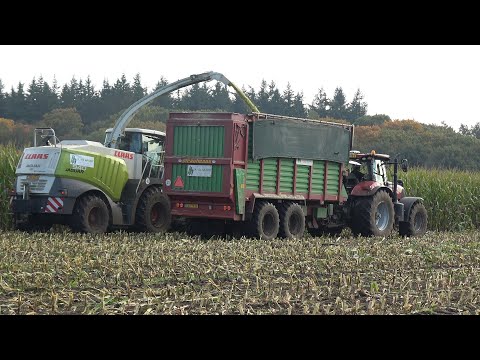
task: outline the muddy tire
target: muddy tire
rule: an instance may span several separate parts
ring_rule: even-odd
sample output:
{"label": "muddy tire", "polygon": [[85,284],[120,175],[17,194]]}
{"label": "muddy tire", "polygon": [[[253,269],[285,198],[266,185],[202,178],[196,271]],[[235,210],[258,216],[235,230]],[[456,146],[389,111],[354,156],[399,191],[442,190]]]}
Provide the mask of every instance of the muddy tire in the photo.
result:
{"label": "muddy tire", "polygon": [[142,194],[137,206],[136,217],[135,223],[138,230],[144,232],[162,233],[167,231],[169,229],[171,222],[171,210],[169,198],[161,192],[160,188],[156,187],[149,188]]}
{"label": "muddy tire", "polygon": [[96,195],[87,195],[78,200],[75,206],[70,224],[73,231],[83,233],[101,234],[106,232],[110,222],[109,210],[106,204],[102,198]]}
{"label": "muddy tire", "polygon": [[422,202],[418,202],[413,205],[410,211],[409,218],[406,222],[399,222],[399,235],[404,236],[417,237],[422,236],[426,233],[427,229],[427,225],[428,217],[427,212],[425,207]]}
{"label": "muddy tire", "polygon": [[392,200],[386,191],[380,190],[373,196],[358,198],[354,206],[353,213],[353,217],[351,227],[352,231],[355,235],[370,236],[387,236],[391,234],[394,224],[394,208]]}
{"label": "muddy tire", "polygon": [[305,229],[305,216],[301,206],[296,203],[283,203],[278,210],[279,210],[280,227],[279,228],[279,236],[283,238],[299,238],[303,237]]}
{"label": "muddy tire", "polygon": [[280,222],[279,215],[278,211],[274,205],[268,202],[258,202],[255,207],[249,226],[249,232],[251,237],[267,240],[271,240],[277,237],[279,230],[280,226]]}

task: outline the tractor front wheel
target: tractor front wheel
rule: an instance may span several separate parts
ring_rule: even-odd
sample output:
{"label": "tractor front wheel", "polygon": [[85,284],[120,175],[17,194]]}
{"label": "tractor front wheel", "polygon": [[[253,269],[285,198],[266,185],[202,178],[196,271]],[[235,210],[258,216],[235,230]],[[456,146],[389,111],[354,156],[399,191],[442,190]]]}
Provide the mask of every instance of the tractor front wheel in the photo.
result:
{"label": "tractor front wheel", "polygon": [[415,237],[422,236],[426,233],[427,229],[427,220],[428,218],[426,209],[423,203],[418,202],[413,205],[410,211],[409,217],[407,221],[399,223],[399,231],[400,235],[404,236],[408,236]]}

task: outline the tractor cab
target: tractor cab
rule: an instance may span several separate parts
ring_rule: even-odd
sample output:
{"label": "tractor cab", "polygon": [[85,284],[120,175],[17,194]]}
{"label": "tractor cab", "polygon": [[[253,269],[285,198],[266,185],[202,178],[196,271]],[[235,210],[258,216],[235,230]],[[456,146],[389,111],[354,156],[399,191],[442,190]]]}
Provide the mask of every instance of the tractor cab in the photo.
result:
{"label": "tractor cab", "polygon": [[[344,180],[345,186],[348,193],[350,193],[358,184],[366,182],[371,183],[376,183],[382,186],[387,186],[393,190],[394,184],[388,178],[386,165],[391,164],[390,159],[390,155],[384,154],[377,154],[374,149],[369,153],[361,153],[358,151],[350,151],[349,160],[350,169]],[[408,163],[405,158],[400,164],[403,171],[406,172],[408,168]],[[403,184],[402,180],[398,180],[399,189],[403,190]]]}

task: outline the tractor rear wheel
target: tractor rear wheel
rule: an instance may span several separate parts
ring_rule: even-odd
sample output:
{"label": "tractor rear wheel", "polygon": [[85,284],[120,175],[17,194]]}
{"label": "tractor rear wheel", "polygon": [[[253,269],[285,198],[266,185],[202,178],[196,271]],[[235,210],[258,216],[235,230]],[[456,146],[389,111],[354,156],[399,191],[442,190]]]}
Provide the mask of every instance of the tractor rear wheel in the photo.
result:
{"label": "tractor rear wheel", "polygon": [[407,221],[399,223],[399,231],[400,235],[404,236],[408,236],[415,237],[422,236],[426,233],[427,229],[427,221],[428,219],[427,212],[423,203],[418,202],[413,205],[410,211],[409,217]]}
{"label": "tractor rear wheel", "polygon": [[299,238],[303,236],[305,229],[305,216],[303,211],[300,205],[296,203],[283,203],[279,209],[280,226],[279,231],[279,236],[283,238]]}
{"label": "tractor rear wheel", "polygon": [[252,217],[250,221],[250,235],[253,237],[262,239],[267,240],[271,240],[275,238],[278,234],[280,225],[279,215],[278,211],[274,205],[268,202],[261,201],[255,204],[255,208]]}
{"label": "tractor rear wheel", "polygon": [[171,222],[171,211],[169,198],[161,192],[160,188],[156,187],[150,187],[142,194],[137,206],[136,217],[136,225],[139,230],[145,232],[163,233],[169,229]]}
{"label": "tractor rear wheel", "polygon": [[86,195],[78,200],[74,209],[70,225],[72,229],[77,232],[99,234],[106,232],[110,222],[109,210],[106,204],[102,198],[96,195]]}
{"label": "tractor rear wheel", "polygon": [[372,196],[357,198],[356,202],[353,209],[353,217],[351,226],[352,231],[355,235],[372,236],[387,236],[391,234],[394,224],[394,208],[392,200],[390,196],[386,191],[380,190]]}

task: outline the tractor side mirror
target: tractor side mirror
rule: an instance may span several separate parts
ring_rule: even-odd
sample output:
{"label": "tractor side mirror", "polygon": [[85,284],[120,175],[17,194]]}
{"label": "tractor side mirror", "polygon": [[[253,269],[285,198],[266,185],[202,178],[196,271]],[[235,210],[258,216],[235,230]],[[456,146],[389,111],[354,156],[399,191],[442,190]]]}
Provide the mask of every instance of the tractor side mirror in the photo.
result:
{"label": "tractor side mirror", "polygon": [[403,172],[407,172],[408,170],[408,160],[406,159],[402,159],[401,164],[401,168]]}

